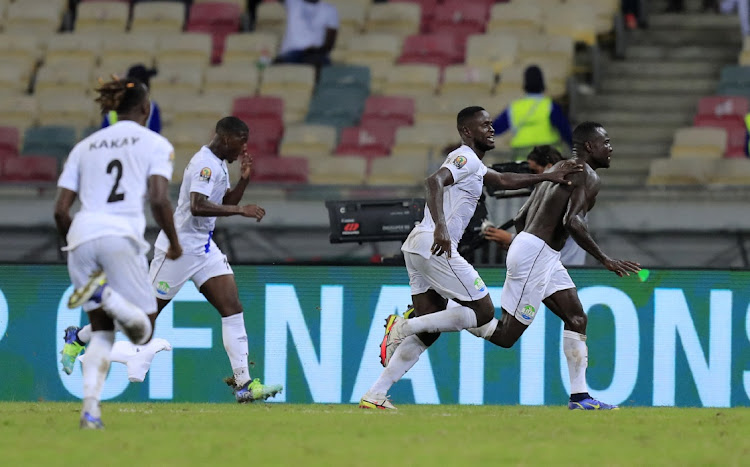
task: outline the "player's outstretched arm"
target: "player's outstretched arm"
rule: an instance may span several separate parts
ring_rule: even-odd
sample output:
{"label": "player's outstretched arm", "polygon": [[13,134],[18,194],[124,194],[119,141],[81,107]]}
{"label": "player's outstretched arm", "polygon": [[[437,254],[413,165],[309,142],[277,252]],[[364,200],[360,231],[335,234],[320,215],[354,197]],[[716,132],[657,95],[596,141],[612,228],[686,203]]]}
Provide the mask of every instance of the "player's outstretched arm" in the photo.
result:
{"label": "player's outstretched arm", "polygon": [[168,196],[169,180],[163,176],[157,175],[151,175],[148,180],[148,188],[149,200],[153,217],[156,222],[165,233],[170,243],[170,246],[167,252],[167,257],[173,260],[179,258],[182,254],[182,249],[174,226],[172,206]]}
{"label": "player's outstretched arm", "polygon": [[563,218],[563,223],[565,227],[579,246],[589,253],[609,270],[615,273],[619,276],[628,275],[640,271],[640,266],[638,263],[613,259],[607,256],[593,239],[588,231],[584,216],[587,211],[587,206],[593,205],[593,200],[589,200],[587,196],[587,191],[585,185],[579,185],[573,191],[569,199],[567,210]]}
{"label": "player's outstretched arm", "polygon": [[249,183],[252,172],[252,167],[253,161],[252,156],[248,155],[246,151],[240,156],[241,168],[241,174],[240,179],[234,188],[227,191],[222,201],[222,204],[227,205],[238,205],[242,198],[245,190]]}
{"label": "player's outstretched arm", "polygon": [[453,175],[449,169],[441,167],[438,171],[431,175],[425,180],[426,196],[426,202],[435,225],[434,242],[431,249],[432,253],[439,256],[445,253],[449,259],[451,255],[451,240],[446,225],[443,204],[443,188],[454,183]]}
{"label": "player's outstretched arm", "polygon": [[60,236],[65,239],[72,223],[72,217],[70,213],[70,210],[77,196],[77,193],[71,190],[64,188],[60,188],[58,191],[57,197],[55,205],[54,216],[57,229]]}
{"label": "player's outstretched arm", "polygon": [[571,185],[571,181],[566,179],[567,175],[582,172],[583,166],[573,161],[565,161],[559,165],[553,170],[539,174],[499,173],[489,168],[484,177],[484,183],[487,187],[495,190],[502,189],[519,189],[528,187],[544,181],[549,181],[560,184]]}
{"label": "player's outstretched arm", "polygon": [[265,216],[265,210],[261,207],[253,204],[244,206],[217,204],[209,201],[206,195],[195,192],[190,192],[190,199],[191,214],[196,217],[224,217],[238,215],[245,217],[255,218],[258,222]]}

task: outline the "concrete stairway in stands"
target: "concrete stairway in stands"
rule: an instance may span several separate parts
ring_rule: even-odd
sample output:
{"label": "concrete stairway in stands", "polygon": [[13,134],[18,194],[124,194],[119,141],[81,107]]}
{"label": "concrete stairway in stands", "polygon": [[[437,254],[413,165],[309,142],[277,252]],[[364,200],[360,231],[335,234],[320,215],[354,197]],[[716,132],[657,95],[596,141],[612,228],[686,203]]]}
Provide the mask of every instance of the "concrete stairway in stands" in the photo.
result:
{"label": "concrete stairway in stands", "polygon": [[611,169],[600,172],[605,186],[644,186],[651,160],[668,156],[674,132],[677,128],[691,125],[700,97],[715,94],[721,68],[726,65],[736,63],[741,44],[738,17],[699,12],[700,0],[686,0],[686,13],[665,14],[666,1],[653,1],[649,18],[649,28],[630,32],[624,61],[605,58],[603,64],[603,76],[600,88],[594,95],[581,96],[581,102],[574,116],[576,122],[591,120],[600,122],[609,130],[614,150]]}

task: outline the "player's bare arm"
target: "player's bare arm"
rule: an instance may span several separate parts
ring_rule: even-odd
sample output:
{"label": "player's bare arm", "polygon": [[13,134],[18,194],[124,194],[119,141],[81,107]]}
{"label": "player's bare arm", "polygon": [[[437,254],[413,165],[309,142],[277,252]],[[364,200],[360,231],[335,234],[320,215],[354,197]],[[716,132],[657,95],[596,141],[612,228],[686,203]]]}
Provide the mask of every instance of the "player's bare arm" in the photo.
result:
{"label": "player's bare arm", "polygon": [[244,217],[255,218],[258,222],[265,216],[265,210],[261,207],[253,204],[240,206],[234,205],[217,204],[209,201],[207,196],[203,194],[195,192],[190,192],[190,206],[191,214],[196,217],[224,217],[236,215],[240,215]]}
{"label": "player's bare arm", "polygon": [[454,183],[453,176],[449,169],[443,167],[430,176],[425,180],[426,196],[426,202],[429,208],[435,226],[434,241],[431,252],[439,256],[445,253],[449,259],[451,255],[451,240],[446,225],[443,204],[443,188]]}
{"label": "player's bare arm", "polygon": [[640,271],[640,265],[634,262],[613,259],[607,256],[593,239],[588,231],[584,216],[592,207],[599,190],[600,181],[591,177],[585,177],[584,183],[577,183],[569,199],[566,211],[563,218],[563,224],[578,245],[590,254],[608,269],[621,277]]}
{"label": "player's bare arm", "polygon": [[234,188],[227,191],[222,201],[222,204],[227,205],[238,205],[241,200],[245,190],[249,183],[252,171],[253,158],[247,153],[245,145],[242,155],[240,156],[241,170],[241,174],[240,179]]}
{"label": "player's bare arm", "polygon": [[66,238],[72,222],[72,217],[70,213],[70,210],[77,197],[77,193],[73,191],[63,188],[59,188],[55,205],[54,216],[57,229],[60,236],[64,239]]}
{"label": "player's bare arm", "polygon": [[499,173],[491,169],[488,170],[484,177],[484,185],[491,189],[516,189],[525,188],[541,182],[548,181],[555,183],[570,185],[571,181],[565,178],[572,174],[581,172],[583,169],[579,163],[572,161],[566,161],[556,166],[554,170],[540,174]]}
{"label": "player's bare arm", "polygon": [[158,175],[151,175],[148,180],[148,193],[151,210],[155,221],[164,232],[168,239],[170,245],[165,257],[172,260],[179,258],[182,254],[182,249],[174,226],[173,213],[173,208],[168,196],[169,182],[166,178]]}

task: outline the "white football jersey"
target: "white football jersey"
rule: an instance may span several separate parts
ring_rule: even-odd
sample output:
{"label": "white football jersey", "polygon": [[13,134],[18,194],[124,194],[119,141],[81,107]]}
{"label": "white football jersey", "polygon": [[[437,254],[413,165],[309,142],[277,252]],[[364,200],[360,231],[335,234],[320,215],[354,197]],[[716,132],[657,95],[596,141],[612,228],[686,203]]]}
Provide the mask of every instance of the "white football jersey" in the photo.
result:
{"label": "white football jersey", "polygon": [[[453,176],[454,183],[444,188],[443,193],[443,206],[446,224],[451,240],[451,256],[457,256],[457,246],[469,222],[473,216],[479,199],[482,193],[484,176],[487,172],[487,168],[470,147],[463,145],[448,155],[442,166],[450,170]],[[428,207],[426,205],[423,220],[415,226],[402,247],[402,251],[420,254],[426,258],[430,258],[434,237],[435,225]]]}
{"label": "white football jersey", "polygon": [[144,205],[147,194],[148,177],[155,175],[171,180],[173,167],[174,149],[167,139],[133,121],[126,120],[97,131],[77,144],[70,153],[58,182],[58,186],[76,192],[81,203],[81,208],[75,216],[67,237],[67,249],[72,249],[86,241],[106,236],[123,236],[132,238],[142,246],[143,253],[148,252],[149,246],[144,239],[145,224]]}
{"label": "white football jersey", "polygon": [[[174,215],[175,226],[184,254],[199,255],[206,255],[215,245],[212,240],[216,217],[196,217],[191,214],[190,203],[190,193],[195,192],[205,195],[211,203],[221,204],[226,193],[230,188],[230,183],[226,161],[217,157],[208,147],[203,146],[192,158],[185,170],[182,184],[180,189],[178,205]],[[169,242],[163,230],[159,235],[155,244],[155,248],[164,251],[168,250]]]}

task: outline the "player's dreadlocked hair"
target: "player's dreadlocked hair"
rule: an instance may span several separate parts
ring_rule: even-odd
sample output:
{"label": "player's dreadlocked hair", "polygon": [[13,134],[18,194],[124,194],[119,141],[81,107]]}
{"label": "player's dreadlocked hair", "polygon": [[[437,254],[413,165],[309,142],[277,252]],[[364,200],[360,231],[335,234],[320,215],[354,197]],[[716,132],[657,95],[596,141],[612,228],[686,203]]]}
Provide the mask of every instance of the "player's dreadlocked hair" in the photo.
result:
{"label": "player's dreadlocked hair", "polygon": [[130,111],[142,103],[144,99],[148,97],[148,91],[144,84],[137,80],[131,78],[125,79],[119,79],[113,76],[113,80],[102,84],[96,91],[99,95],[95,100],[100,106],[103,115],[111,111],[121,113],[125,113]]}

